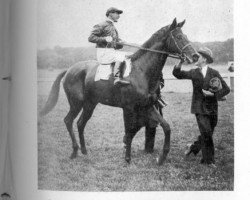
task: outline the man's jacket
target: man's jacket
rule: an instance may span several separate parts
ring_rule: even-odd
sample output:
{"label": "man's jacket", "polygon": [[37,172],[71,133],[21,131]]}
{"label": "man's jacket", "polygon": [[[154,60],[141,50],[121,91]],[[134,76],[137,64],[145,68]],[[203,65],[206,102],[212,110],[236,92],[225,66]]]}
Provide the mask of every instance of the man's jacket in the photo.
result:
{"label": "man's jacket", "polygon": [[[122,41],[121,40],[115,27],[111,21],[107,20],[102,23],[98,24],[94,26],[90,36],[89,36],[88,40],[89,42],[96,43],[96,48],[111,48],[120,49],[124,46],[116,44],[116,42]],[[114,39],[113,40],[111,43],[107,43],[106,39],[104,38],[108,36],[110,36]]]}
{"label": "man's jacket", "polygon": [[[192,102],[191,109],[191,113],[196,114],[201,114],[214,115],[218,113],[218,104],[217,100],[223,97],[229,93],[230,91],[229,87],[227,85],[223,79],[220,75],[219,72],[209,67],[207,68],[207,72],[205,77],[203,77],[203,75],[199,68],[188,70],[190,71],[185,71],[174,67],[173,74],[176,78],[181,79],[188,79],[192,80],[193,89]],[[222,89],[214,93],[214,96],[210,97],[205,97],[205,96],[202,91],[202,89],[207,90],[209,89],[210,85],[209,86],[210,80],[215,77],[216,77],[220,79],[222,85]]]}

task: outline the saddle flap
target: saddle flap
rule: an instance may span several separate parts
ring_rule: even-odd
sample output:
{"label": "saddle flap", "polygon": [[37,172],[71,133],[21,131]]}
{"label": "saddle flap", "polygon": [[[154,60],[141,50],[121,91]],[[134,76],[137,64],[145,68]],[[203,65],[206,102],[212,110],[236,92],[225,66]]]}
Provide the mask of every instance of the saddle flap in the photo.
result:
{"label": "saddle flap", "polygon": [[[113,64],[99,64],[99,67],[98,65],[95,77],[95,81],[104,80],[109,80],[111,74],[113,70],[114,66],[115,63],[111,63]],[[125,66],[124,78],[125,77],[129,76],[129,74],[131,70],[131,61],[127,59],[125,61],[126,68]]]}
{"label": "saddle flap", "polygon": [[111,66],[111,64],[100,64],[97,68],[96,74],[95,77],[95,81],[104,80],[108,80],[110,75],[112,71]]}
{"label": "saddle flap", "polygon": [[126,59],[125,62],[126,67],[125,68],[124,77],[130,76],[129,75],[131,71],[131,60],[130,59]]}

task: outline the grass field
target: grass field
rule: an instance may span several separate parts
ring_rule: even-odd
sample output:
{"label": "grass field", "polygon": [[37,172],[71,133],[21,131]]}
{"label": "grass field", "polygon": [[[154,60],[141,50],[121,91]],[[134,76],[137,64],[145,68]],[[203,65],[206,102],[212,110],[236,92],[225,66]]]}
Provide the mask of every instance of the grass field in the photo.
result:
{"label": "grass field", "polygon": [[[155,151],[152,155],[144,153],[144,129],[140,130],[135,137],[132,144],[132,161],[130,165],[126,164],[124,160],[123,144],[122,140],[124,133],[124,128],[121,109],[98,105],[94,112],[85,129],[85,137],[88,154],[86,157],[80,153],[76,159],[70,161],[69,157],[72,151],[72,144],[68,133],[64,124],[63,119],[67,113],[68,109],[68,103],[62,90],[57,104],[53,111],[39,120],[38,131],[38,188],[46,190],[83,191],[179,191],[202,190],[234,190],[234,97],[232,92],[227,98],[227,102],[219,102],[219,121],[214,133],[216,169],[204,166],[200,164],[201,154],[187,158],[184,155],[186,144],[195,140],[199,133],[195,118],[190,112],[191,97],[191,93],[163,93],[163,97],[169,104],[164,110],[165,119],[169,122],[172,130],[171,141],[171,150],[166,163],[160,167],[156,165],[156,159],[163,146],[163,132],[161,128],[157,128]],[[38,111],[45,102],[47,96],[43,93],[39,93],[38,98]],[[75,133],[78,139],[77,127],[74,126]]]}

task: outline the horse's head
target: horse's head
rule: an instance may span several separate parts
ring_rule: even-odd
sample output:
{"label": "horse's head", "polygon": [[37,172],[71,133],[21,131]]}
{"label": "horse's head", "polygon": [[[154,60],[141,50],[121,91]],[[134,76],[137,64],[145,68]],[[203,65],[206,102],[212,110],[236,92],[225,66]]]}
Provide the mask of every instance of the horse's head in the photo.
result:
{"label": "horse's head", "polygon": [[177,23],[176,18],[175,18],[170,26],[169,31],[169,36],[167,37],[168,51],[171,51],[169,52],[180,54],[185,57],[188,63],[192,63],[197,61],[199,57],[198,53],[196,51],[190,43],[187,37],[182,31],[181,29],[185,23],[185,19],[183,22]]}

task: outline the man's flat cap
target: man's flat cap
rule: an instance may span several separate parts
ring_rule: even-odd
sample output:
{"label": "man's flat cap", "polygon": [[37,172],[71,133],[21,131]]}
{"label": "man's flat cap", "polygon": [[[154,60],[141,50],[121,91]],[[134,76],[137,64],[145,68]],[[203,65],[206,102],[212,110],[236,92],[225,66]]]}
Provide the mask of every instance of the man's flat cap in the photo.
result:
{"label": "man's flat cap", "polygon": [[106,12],[106,14],[107,18],[110,12],[111,13],[117,12],[118,14],[122,14],[123,12],[123,11],[113,7],[109,8]]}
{"label": "man's flat cap", "polygon": [[200,54],[207,59],[208,63],[213,63],[213,57],[212,52],[209,48],[205,47],[201,48],[200,48],[198,52]]}

